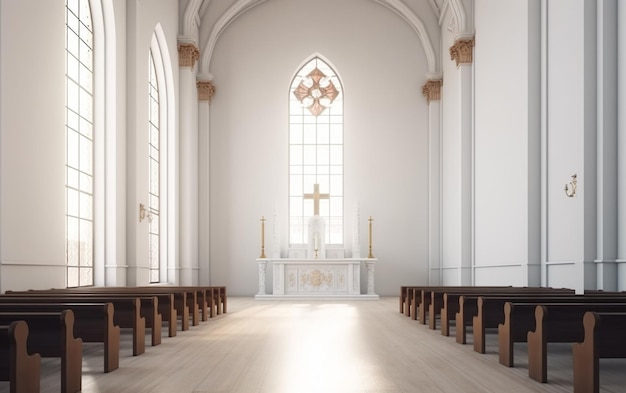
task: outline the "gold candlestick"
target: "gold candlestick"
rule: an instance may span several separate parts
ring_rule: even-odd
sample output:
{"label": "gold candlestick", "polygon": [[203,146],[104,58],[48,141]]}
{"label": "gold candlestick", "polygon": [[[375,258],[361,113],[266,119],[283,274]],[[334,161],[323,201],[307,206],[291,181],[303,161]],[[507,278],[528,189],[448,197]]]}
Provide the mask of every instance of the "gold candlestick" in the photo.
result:
{"label": "gold candlestick", "polygon": [[369,251],[368,258],[374,258],[372,251],[372,224],[373,220],[371,216],[369,218]]}
{"label": "gold candlestick", "polygon": [[266,220],[264,217],[265,216],[262,216],[261,221],[261,254],[259,258],[266,258],[265,252],[264,241],[264,224]]}

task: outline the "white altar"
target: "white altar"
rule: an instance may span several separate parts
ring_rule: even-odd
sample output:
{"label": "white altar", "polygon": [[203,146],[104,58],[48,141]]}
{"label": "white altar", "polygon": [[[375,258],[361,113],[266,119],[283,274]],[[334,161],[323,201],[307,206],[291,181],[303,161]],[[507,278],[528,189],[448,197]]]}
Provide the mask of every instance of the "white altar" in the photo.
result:
{"label": "white altar", "polygon": [[[307,259],[289,259],[279,258],[275,259],[259,258],[257,260],[259,271],[259,291],[254,299],[263,300],[279,300],[299,298],[324,299],[374,300],[379,298],[374,289],[374,267],[377,260],[373,258]],[[273,289],[271,294],[266,293],[266,287],[265,283],[268,261],[272,264]],[[367,270],[367,289],[364,294],[361,290],[361,266],[362,262]]]}

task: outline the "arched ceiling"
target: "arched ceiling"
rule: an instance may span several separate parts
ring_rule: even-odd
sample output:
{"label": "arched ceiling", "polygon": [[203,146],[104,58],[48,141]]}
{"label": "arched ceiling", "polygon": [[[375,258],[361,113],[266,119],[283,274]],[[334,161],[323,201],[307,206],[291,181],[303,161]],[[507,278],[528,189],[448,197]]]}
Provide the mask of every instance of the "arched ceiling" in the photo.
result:
{"label": "arched ceiling", "polygon": [[[199,63],[199,75],[208,79],[212,79],[209,67],[215,47],[221,35],[232,22],[249,10],[254,7],[271,0],[235,0],[215,22],[205,43],[201,49],[201,57]],[[413,30],[422,44],[428,67],[428,78],[435,78],[441,75],[440,61],[437,57],[432,41],[421,18],[417,15],[401,0],[371,0],[398,14]],[[210,0],[189,0],[182,21],[184,34],[190,29],[184,25],[194,22],[195,18],[202,20],[209,7]],[[459,10],[458,3],[462,0],[428,0],[435,17],[441,23],[441,13],[452,4],[452,9]]]}

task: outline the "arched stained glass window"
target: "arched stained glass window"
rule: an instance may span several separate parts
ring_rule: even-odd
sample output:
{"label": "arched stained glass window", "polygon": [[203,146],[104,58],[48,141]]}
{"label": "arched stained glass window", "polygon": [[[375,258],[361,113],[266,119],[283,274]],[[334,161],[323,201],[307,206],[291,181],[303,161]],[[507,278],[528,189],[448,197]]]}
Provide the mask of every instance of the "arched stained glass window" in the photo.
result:
{"label": "arched stained glass window", "polygon": [[321,58],[315,57],[304,65],[296,74],[291,83],[289,97],[289,245],[299,245],[308,243],[307,222],[317,212],[325,221],[325,244],[330,245],[343,245],[343,94],[341,82],[332,68]]}

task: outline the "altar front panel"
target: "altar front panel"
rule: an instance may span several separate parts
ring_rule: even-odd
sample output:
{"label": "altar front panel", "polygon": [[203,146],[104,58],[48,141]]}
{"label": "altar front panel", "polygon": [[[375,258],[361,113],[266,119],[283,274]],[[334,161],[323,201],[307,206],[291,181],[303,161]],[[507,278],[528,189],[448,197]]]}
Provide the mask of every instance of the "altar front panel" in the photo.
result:
{"label": "altar front panel", "polygon": [[292,261],[282,260],[278,261],[274,260],[273,265],[274,284],[273,293],[275,295],[360,295],[360,275],[361,261],[355,260],[296,260]]}

